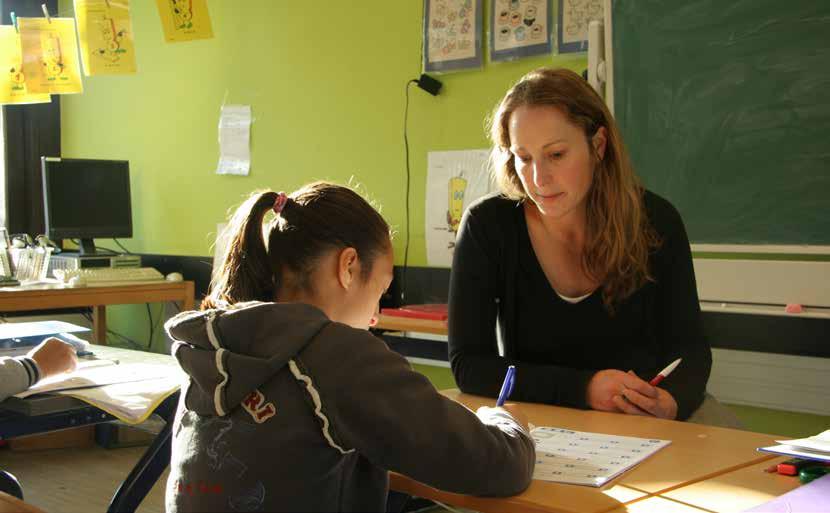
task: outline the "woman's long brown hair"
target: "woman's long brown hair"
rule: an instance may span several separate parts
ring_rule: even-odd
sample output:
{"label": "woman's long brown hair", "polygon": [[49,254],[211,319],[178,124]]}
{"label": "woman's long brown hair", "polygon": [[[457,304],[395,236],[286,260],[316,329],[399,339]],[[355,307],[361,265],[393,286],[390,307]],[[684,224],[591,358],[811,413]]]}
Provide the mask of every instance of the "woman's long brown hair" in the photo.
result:
{"label": "woman's long brown hair", "polygon": [[582,255],[582,270],[592,279],[602,284],[603,301],[608,311],[614,313],[614,307],[653,278],[649,268],[649,253],[661,243],[646,214],[643,199],[644,190],[634,171],[617,126],[603,100],[583,78],[570,70],[543,68],[528,73],[508,91],[494,111],[489,121],[489,130],[493,148],[492,156],[496,181],[503,194],[512,199],[525,201],[528,197],[517,174],[510,150],[509,121],[516,109],[523,106],[548,106],[560,109],[571,122],[582,129],[589,148],[593,152],[592,138],[600,127],[606,127],[607,142],[603,158],[593,153],[594,173],[586,204],[587,222],[586,237]]}

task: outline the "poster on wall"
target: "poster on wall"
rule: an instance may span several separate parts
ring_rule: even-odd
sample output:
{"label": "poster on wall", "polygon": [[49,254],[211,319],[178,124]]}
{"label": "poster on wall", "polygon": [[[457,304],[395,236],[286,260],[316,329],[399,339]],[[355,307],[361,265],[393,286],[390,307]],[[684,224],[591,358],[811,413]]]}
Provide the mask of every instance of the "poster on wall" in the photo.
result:
{"label": "poster on wall", "polygon": [[83,89],[78,56],[74,18],[58,18],[52,17],[47,20],[46,18],[17,18],[23,58],[23,70],[29,92],[36,93],[65,94],[81,93]]}
{"label": "poster on wall", "polygon": [[213,37],[211,22],[207,8],[206,0],[155,0],[161,20],[166,42],[181,42],[202,39],[209,39]]}
{"label": "poster on wall", "polygon": [[85,75],[124,74],[132,74],[136,72],[135,48],[129,8],[129,0],[74,0],[74,9],[78,30],[82,61]]}
{"label": "poster on wall", "polygon": [[490,9],[491,16],[490,49],[491,60],[496,61],[514,60],[519,58],[550,53],[552,48],[551,12],[552,0],[491,0]]}
{"label": "poster on wall", "polygon": [[587,51],[588,39],[588,23],[593,20],[603,20],[603,7],[602,0],[559,0],[559,5],[557,40],[559,53],[571,53]]}
{"label": "poster on wall", "polygon": [[10,25],[0,25],[0,70],[8,70],[8,72],[0,73],[0,104],[14,104],[47,103],[51,101],[51,96],[47,94],[36,94],[29,91],[26,84],[26,76],[22,69],[22,55],[20,38],[14,26]]}
{"label": "poster on wall", "polygon": [[482,27],[483,23],[482,0],[424,0],[424,4],[423,65],[425,72],[441,72],[481,68],[483,63],[482,40]]}
{"label": "poster on wall", "polygon": [[491,183],[488,165],[490,150],[486,149],[473,150],[429,152],[426,194],[425,225],[426,248],[428,267],[451,267],[456,237],[463,213],[472,202],[493,190]]}

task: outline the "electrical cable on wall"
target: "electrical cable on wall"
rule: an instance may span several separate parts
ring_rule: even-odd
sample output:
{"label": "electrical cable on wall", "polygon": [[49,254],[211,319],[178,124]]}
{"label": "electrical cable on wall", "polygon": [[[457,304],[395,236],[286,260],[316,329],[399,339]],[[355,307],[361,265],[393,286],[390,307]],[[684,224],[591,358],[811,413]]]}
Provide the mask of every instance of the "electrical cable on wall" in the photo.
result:
{"label": "electrical cable on wall", "polygon": [[437,96],[442,86],[441,82],[423,73],[419,79],[413,79],[407,82],[405,89],[405,100],[404,124],[403,137],[404,135],[406,174],[405,201],[405,229],[406,233],[405,237],[404,262],[400,287],[400,301],[402,305],[406,303],[406,278],[408,266],[408,258],[410,242],[410,193],[411,177],[408,136],[409,86],[414,83],[420,88],[432,95]]}

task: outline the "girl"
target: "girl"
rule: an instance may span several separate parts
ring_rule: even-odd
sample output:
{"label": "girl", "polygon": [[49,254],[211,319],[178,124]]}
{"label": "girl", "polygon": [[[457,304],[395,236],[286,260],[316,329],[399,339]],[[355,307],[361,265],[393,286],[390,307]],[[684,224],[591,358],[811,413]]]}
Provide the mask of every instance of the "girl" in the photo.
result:
{"label": "girl", "polygon": [[[317,181],[289,195],[271,192],[255,194],[237,210],[230,224],[232,238],[220,272],[215,277],[201,311],[180,313],[165,325],[175,342],[172,352],[191,379],[183,389],[175,422],[171,469],[166,498],[168,511],[385,511],[388,484],[387,469],[403,473],[432,486],[462,494],[513,495],[529,486],[534,463],[534,447],[524,425],[505,408],[482,408],[475,414],[440,395],[424,377],[412,371],[407,362],[366,330],[377,310],[379,298],[392,280],[393,258],[388,224],[359,195],[344,187]],[[269,211],[277,214],[263,232],[263,218]]]}

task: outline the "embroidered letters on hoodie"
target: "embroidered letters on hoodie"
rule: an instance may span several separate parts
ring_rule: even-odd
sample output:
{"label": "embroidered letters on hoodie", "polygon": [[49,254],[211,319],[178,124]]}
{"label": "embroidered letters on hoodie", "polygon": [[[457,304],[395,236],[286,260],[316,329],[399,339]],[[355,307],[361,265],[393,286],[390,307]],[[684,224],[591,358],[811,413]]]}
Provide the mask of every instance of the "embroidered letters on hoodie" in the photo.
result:
{"label": "embroidered letters on hoodie", "polygon": [[255,389],[243,400],[242,405],[244,409],[248,412],[257,423],[262,423],[275,415],[276,411],[272,402],[265,403],[265,397],[259,390]]}

